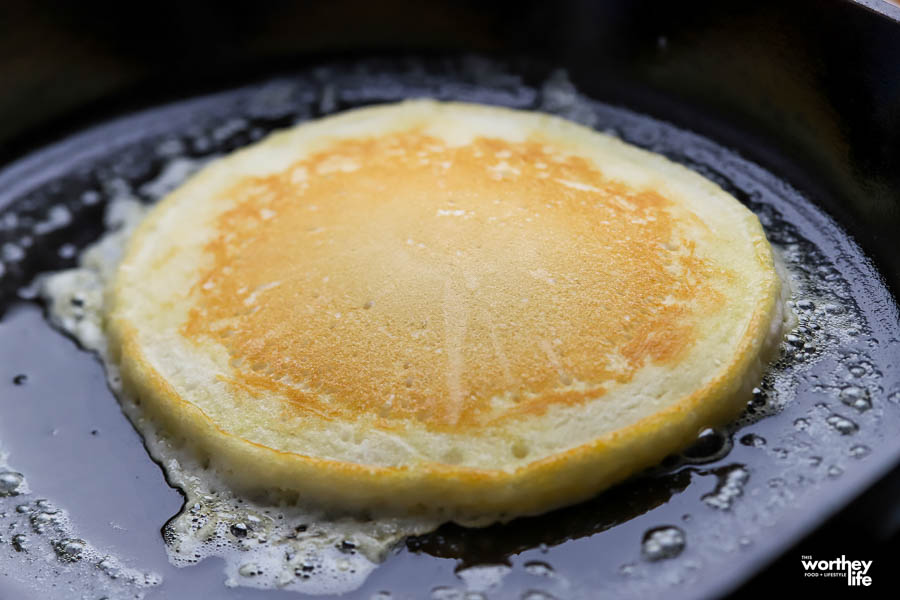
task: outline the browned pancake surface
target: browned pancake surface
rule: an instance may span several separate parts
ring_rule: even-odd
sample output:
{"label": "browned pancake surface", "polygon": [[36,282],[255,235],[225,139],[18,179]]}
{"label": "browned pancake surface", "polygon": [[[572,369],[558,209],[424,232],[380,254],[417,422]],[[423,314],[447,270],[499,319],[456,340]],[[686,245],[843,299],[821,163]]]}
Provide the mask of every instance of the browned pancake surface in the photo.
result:
{"label": "browned pancake surface", "polygon": [[[377,426],[389,429],[415,419],[430,430],[463,430],[528,414],[541,414],[552,404],[576,404],[602,395],[610,382],[625,383],[646,364],[676,362],[693,343],[696,316],[715,311],[723,298],[713,284],[733,277],[694,255],[691,241],[684,239],[685,211],[672,212],[672,202],[653,190],[634,190],[611,180],[581,157],[566,156],[538,141],[514,142],[484,137],[457,148],[415,130],[361,140],[344,140],[273,175],[246,178],[225,193],[236,205],[218,218],[216,236],[206,247],[215,259],[191,291],[192,308],[181,332],[192,339],[211,338],[225,344],[232,357],[233,383],[253,393],[274,392],[285,399],[283,410],[340,419],[377,414]],[[704,225],[694,218],[688,225],[702,229]]]}

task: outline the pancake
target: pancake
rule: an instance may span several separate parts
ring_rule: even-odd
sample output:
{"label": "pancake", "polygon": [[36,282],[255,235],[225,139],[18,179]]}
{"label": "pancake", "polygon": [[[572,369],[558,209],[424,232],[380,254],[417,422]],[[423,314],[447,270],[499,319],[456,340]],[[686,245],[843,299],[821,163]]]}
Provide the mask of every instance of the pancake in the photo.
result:
{"label": "pancake", "polygon": [[553,116],[477,105],[416,101],[356,110],[298,126],[210,164],[158,204],[137,228],[109,289],[105,327],[124,388],[147,416],[187,444],[237,489],[314,502],[350,513],[430,515],[470,525],[541,512],[588,498],[692,442],[702,429],[732,420],[741,412],[780,338],[783,304],[772,252],[756,216],[712,182],[657,155]]}

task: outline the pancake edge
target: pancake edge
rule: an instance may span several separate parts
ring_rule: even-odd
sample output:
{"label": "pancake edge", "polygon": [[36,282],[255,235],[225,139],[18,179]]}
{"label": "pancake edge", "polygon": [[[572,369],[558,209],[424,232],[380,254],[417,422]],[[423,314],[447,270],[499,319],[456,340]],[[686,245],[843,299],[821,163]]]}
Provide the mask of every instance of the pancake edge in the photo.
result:
{"label": "pancake edge", "polygon": [[[104,328],[110,340],[110,360],[120,368],[124,393],[138,404],[142,413],[169,434],[187,441],[204,460],[239,491],[270,498],[307,501],[352,514],[406,514],[444,517],[462,524],[477,526],[543,512],[580,502],[660,461],[664,457],[689,445],[701,430],[731,422],[742,412],[769,361],[776,355],[784,328],[784,298],[787,288],[776,273],[774,257],[758,219],[748,210],[744,225],[754,240],[756,265],[769,275],[735,353],[714,379],[691,394],[638,421],[586,443],[510,470],[463,467],[431,462],[407,466],[375,466],[287,452],[264,446],[223,430],[198,407],[180,396],[171,384],[152,366],[140,346],[137,329],[114,307],[105,317]],[[657,154],[620,142],[625,147],[654,158],[648,166],[681,169],[735,202],[733,198],[713,183]],[[121,264],[127,263],[162,211],[153,210],[130,239]],[[113,297],[122,282],[117,276],[107,293]],[[385,109],[383,105],[349,112],[354,113]],[[195,175],[194,180],[210,175],[206,169]],[[269,139],[289,135],[290,131],[274,133]],[[567,121],[546,114],[549,120]]]}

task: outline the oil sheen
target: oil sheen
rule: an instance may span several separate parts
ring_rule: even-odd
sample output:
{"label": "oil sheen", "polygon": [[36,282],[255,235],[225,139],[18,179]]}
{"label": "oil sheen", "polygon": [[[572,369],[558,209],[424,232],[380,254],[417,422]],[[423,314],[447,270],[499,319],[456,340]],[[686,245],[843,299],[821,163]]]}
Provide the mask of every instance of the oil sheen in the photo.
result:
{"label": "oil sheen", "polygon": [[[836,257],[860,252],[824,218],[795,208],[809,202],[771,175],[710,142],[632,113],[582,98],[563,75],[553,77],[536,90],[509,85],[509,74],[480,69],[475,80],[482,89],[493,90],[486,101],[544,110],[601,129],[690,166],[736,195],[759,216],[769,238],[782,259],[793,289],[789,304],[799,321],[781,346],[781,358],[769,368],[743,416],[728,428],[703,432],[695,447],[666,462],[650,476],[680,474],[699,479],[700,491],[690,513],[669,522],[648,511],[643,536],[627,528],[633,544],[621,551],[619,568],[611,579],[575,578],[546,546],[515,550],[512,571],[522,559],[526,574],[545,577],[547,594],[569,597],[660,595],[665,589],[693,584],[742,552],[753,552],[784,510],[818,492],[879,450],[872,441],[893,433],[900,396],[900,385],[879,353],[886,340],[878,331],[896,331],[896,311],[884,310],[891,327],[880,324],[875,310],[882,291],[859,285],[862,276]],[[262,135],[248,117],[185,137],[159,141],[158,155],[166,158],[153,181],[132,185],[124,177],[103,182],[71,204],[51,206],[35,228],[2,247],[0,271],[12,272],[33,241],[72,222],[77,203],[106,201],[106,235],[79,255],[78,267],[39,278],[39,285],[21,290],[20,297],[33,298],[36,289],[47,304],[51,321],[105,361],[109,384],[171,484],[185,493],[184,509],[164,526],[165,548],[173,565],[186,566],[216,556],[224,558],[226,585],[284,589],[313,593],[339,593],[354,589],[408,536],[421,536],[416,543],[441,557],[442,544],[453,544],[452,536],[428,536],[439,523],[419,520],[357,520],[337,518],[313,507],[267,505],[232,495],[216,475],[141,417],[132,400],[122,395],[114,366],[106,358],[106,343],[102,333],[103,290],[132,228],[147,210],[134,196],[157,200],[244,132],[243,144]],[[12,504],[0,524],[18,523],[4,542],[36,545],[32,519],[56,521],[61,529],[52,531],[59,562],[82,556],[69,564],[94,569],[106,556],[90,544],[90,536],[72,526],[64,508],[40,499],[29,489],[29,474],[11,462],[0,465],[0,490],[8,488],[18,495],[0,498],[24,505],[20,514]],[[368,99],[346,82],[342,90],[330,84],[307,104],[281,108],[277,85],[263,87],[247,114],[282,110],[294,120],[334,111],[337,102],[360,103]],[[108,557],[109,572],[122,573],[115,588],[97,587],[110,596],[136,585],[139,590],[159,582],[159,575],[126,569],[115,557]],[[457,587],[435,586],[432,597],[457,597],[496,585],[462,570]],[[447,85],[428,94],[466,100],[469,88]],[[604,531],[593,526],[584,532],[567,532],[558,539],[571,539]],[[9,210],[0,225],[12,232],[16,215]],[[59,247],[59,256],[75,256],[74,244]],[[78,523],[77,507],[71,507],[71,522]],[[738,458],[752,452],[760,456],[752,461]],[[398,99],[386,92],[382,100]]]}
{"label": "oil sheen", "polygon": [[[169,483],[184,491],[185,509],[165,525],[164,536],[171,563],[182,567],[212,556],[225,558],[226,585],[284,588],[309,593],[339,593],[355,589],[396,544],[408,536],[434,530],[441,522],[419,518],[360,519],[332,516],[320,508],[300,504],[288,506],[263,505],[234,495],[212,470],[197,461],[190,453],[144,418],[133,400],[123,393],[115,364],[109,359],[102,327],[104,291],[130,234],[148,208],[128,197],[112,200],[107,209],[106,224],[110,232],[81,255],[81,267],[57,273],[43,279],[41,289],[54,324],[77,339],[83,347],[96,353],[103,360],[111,389],[116,393],[124,411],[143,437],[150,455],[164,468]],[[185,177],[193,168],[180,172]]]}

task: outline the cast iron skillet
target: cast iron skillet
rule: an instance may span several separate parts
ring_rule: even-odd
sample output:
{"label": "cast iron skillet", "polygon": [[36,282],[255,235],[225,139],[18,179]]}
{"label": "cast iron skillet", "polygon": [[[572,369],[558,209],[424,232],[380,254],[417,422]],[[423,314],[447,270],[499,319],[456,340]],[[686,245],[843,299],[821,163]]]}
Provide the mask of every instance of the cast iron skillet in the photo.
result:
{"label": "cast iron skillet", "polygon": [[[4,225],[0,243],[34,239],[21,258],[6,256],[2,290],[5,311],[0,338],[3,386],[0,438],[12,464],[26,474],[34,498],[47,497],[69,511],[85,538],[165,577],[160,597],[226,596],[274,598],[279,593],[223,589],[215,560],[178,572],[165,564],[158,529],[181,505],[177,492],[167,488],[103,384],[99,364],[46,326],[37,304],[20,301],[20,289],[34,274],[72,264],[72,252],[99,236],[101,208],[111,180],[124,180],[141,196],[141,185],[157,176],[169,157],[159,150],[161,141],[178,139],[187,154],[196,157],[241,146],[267,130],[350,106],[420,95],[462,99],[559,112],[673,157],[717,181],[758,212],[778,245],[798,244],[815,255],[812,279],[826,289],[838,278],[868,327],[842,351],[857,354],[851,362],[812,356],[789,406],[735,433],[708,436],[686,461],[682,458],[579,507],[478,532],[454,527],[409,542],[353,596],[365,598],[384,588],[398,597],[418,597],[464,587],[464,577],[482,565],[512,565],[489,597],[517,597],[531,589],[564,597],[607,592],[619,595],[716,596],[734,588],[896,465],[900,448],[891,434],[898,426],[897,313],[892,295],[900,286],[900,265],[891,233],[900,230],[897,157],[900,153],[900,81],[892,57],[900,56],[897,10],[873,10],[840,2],[778,8],[774,4],[739,8],[693,2],[675,9],[654,3],[566,3],[553,10],[530,5],[516,19],[522,30],[489,34],[519,59],[486,60],[449,54],[387,55],[381,60],[319,57],[282,62],[286,76],[220,94],[181,102],[114,120],[115,103],[95,109],[90,120],[101,124],[38,151],[40,131],[3,146],[10,161],[0,175]],[[652,562],[641,555],[641,539],[648,530],[672,524],[685,531],[687,546],[678,558]],[[751,474],[742,496],[728,511],[713,511],[704,500],[739,465]],[[573,103],[557,67],[562,65],[583,95],[665,118],[675,127],[605,105]],[[840,390],[850,382],[866,390],[874,408],[856,415],[840,402]],[[9,575],[21,557],[4,537],[2,597],[23,593]],[[827,540],[827,553],[872,553],[877,537],[867,534],[868,545],[847,539]],[[851,417],[861,427],[849,436],[836,435],[826,420],[835,412]],[[52,206],[65,205],[73,219],[37,235],[34,223],[52,221]],[[210,55],[208,48],[187,51],[176,81]],[[260,89],[285,89],[284,105],[254,103]],[[537,30],[551,40],[523,54],[524,39]],[[887,479],[865,503],[875,506],[892,484]],[[127,50],[128,42],[102,32],[105,21],[93,32]],[[133,59],[151,82],[160,75],[138,57]],[[890,524],[890,515],[875,513],[862,521]],[[754,410],[766,414],[768,398],[762,393]],[[7,140],[15,133],[15,119],[5,120]],[[713,560],[708,549],[726,554],[727,560]],[[800,581],[800,568],[785,572]],[[61,15],[61,23],[85,15]],[[496,25],[496,14],[479,16]],[[162,65],[175,65],[164,51]],[[813,426],[798,430],[799,418]],[[854,522],[846,511],[838,522]],[[224,127],[239,117],[243,126]]]}

